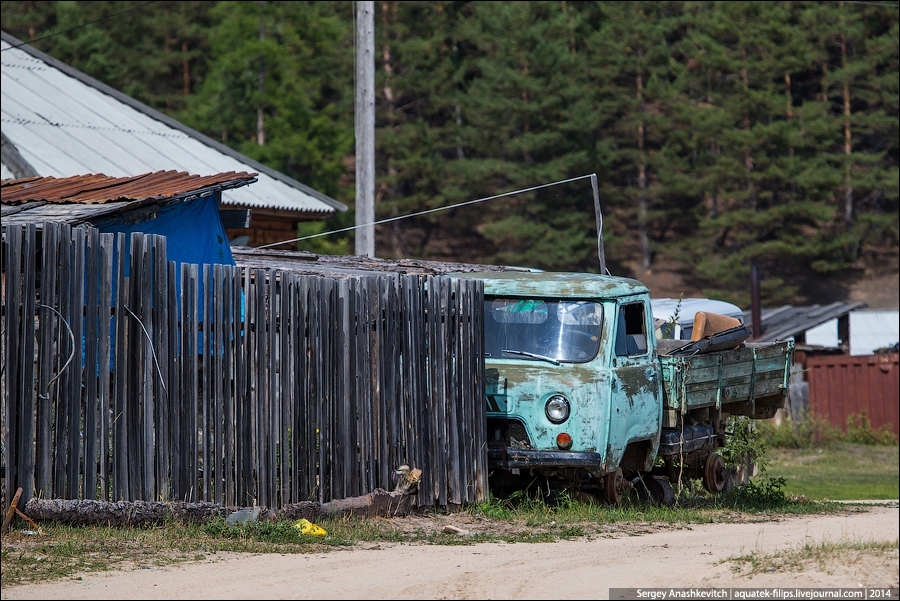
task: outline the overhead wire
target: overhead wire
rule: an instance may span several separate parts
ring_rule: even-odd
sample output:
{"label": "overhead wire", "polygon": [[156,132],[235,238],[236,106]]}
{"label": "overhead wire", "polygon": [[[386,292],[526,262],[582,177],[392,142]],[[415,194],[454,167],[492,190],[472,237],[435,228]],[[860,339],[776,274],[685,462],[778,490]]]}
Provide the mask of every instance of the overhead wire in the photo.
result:
{"label": "overhead wire", "polygon": [[846,2],[852,4],[858,4],[876,6],[894,8],[900,7],[900,3],[896,3],[870,2],[858,0],[843,0]]}
{"label": "overhead wire", "polygon": [[31,39],[1,50],[3,51],[10,50],[58,35],[65,33],[114,17],[118,16],[131,11],[143,8],[156,2],[156,0],[151,1],[108,15],[62,30],[49,34]]}
{"label": "overhead wire", "polygon": [[533,191],[553,186],[559,185],[592,177],[590,174],[567,179],[508,192],[483,198],[461,202],[456,204],[439,207],[405,215],[391,217],[365,224],[360,224],[326,232],[285,240],[256,247],[257,248],[267,248],[284,244],[350,231],[364,227],[372,226],[451,209],[483,202],[499,198]]}

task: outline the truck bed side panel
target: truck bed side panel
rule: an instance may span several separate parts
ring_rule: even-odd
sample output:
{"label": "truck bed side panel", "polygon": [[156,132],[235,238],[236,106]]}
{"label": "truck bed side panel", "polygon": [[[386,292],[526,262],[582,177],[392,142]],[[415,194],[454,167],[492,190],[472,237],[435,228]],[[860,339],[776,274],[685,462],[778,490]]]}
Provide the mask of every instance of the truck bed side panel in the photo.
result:
{"label": "truck bed side panel", "polygon": [[761,401],[782,407],[788,385],[793,352],[793,341],[772,344],[747,344],[745,348],[686,357],[682,356],[659,356],[663,375],[664,407],[685,413],[691,410],[708,407],[725,408],[730,414],[753,414],[755,402]]}

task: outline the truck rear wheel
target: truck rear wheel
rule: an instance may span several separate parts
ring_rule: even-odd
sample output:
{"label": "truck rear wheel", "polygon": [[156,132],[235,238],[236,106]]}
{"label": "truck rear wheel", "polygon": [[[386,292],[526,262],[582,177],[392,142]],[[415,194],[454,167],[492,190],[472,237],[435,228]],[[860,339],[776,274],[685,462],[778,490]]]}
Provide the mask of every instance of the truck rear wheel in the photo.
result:
{"label": "truck rear wheel", "polygon": [[712,453],[706,457],[705,461],[702,480],[705,489],[709,492],[715,494],[722,492],[725,488],[728,475],[724,460],[720,454]]}

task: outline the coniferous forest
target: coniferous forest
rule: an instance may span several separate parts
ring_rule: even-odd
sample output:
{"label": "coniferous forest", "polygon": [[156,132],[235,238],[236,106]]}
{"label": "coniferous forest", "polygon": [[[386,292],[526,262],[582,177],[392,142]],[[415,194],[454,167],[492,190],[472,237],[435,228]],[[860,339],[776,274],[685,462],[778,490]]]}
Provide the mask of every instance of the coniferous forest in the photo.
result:
{"label": "coniferous forest", "polygon": [[[637,277],[662,269],[676,271],[702,293],[748,306],[751,265],[760,269],[765,303],[818,302],[809,282],[840,284],[867,272],[898,269],[898,76],[898,2],[874,0],[806,2],[376,2],[376,219],[401,216],[594,173],[598,174],[607,262],[612,273]],[[2,30],[210,136],[351,206],[354,200],[354,2],[61,2],[3,1]],[[376,256],[526,265],[551,270],[598,271],[595,212],[589,179],[386,223],[376,228]],[[300,249],[350,255],[353,233],[310,239]],[[352,209],[323,223],[303,224],[300,236],[354,225]]]}

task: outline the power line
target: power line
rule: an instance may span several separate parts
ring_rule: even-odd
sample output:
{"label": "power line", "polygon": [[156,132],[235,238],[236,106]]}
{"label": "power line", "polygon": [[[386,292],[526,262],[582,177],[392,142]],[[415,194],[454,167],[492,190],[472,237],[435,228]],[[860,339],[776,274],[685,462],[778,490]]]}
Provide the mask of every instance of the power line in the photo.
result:
{"label": "power line", "polygon": [[82,23],[73,27],[43,36],[39,37],[2,49],[2,51],[9,50],[41,40],[72,31],[79,28],[113,17],[135,10],[142,8],[154,3],[157,0],[153,0],[109,15],[107,15],[91,21]]}
{"label": "power line", "polygon": [[900,7],[900,3],[889,3],[869,2],[858,0],[843,0],[848,3],[857,4],[885,7],[896,8]]}
{"label": "power line", "polygon": [[572,182],[592,177],[589,175],[584,175],[568,179],[504,193],[480,199],[466,201],[455,204],[422,211],[406,215],[392,217],[366,224],[360,224],[340,229],[282,241],[259,246],[255,248],[266,248],[299,241],[350,231],[364,227],[376,225],[450,209],[487,201],[507,196],[524,193],[540,189]]}

